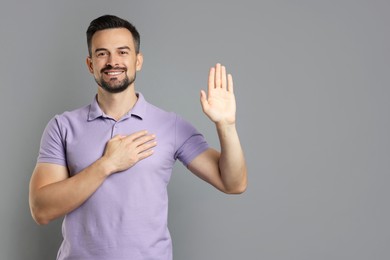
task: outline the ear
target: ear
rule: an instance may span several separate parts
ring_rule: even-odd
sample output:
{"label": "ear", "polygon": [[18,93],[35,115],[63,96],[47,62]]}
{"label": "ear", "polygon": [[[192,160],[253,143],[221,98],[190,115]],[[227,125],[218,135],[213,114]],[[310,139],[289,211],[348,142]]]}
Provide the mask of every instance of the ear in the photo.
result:
{"label": "ear", "polygon": [[91,73],[93,74],[93,65],[91,57],[87,56],[86,60],[86,64],[88,69],[90,72]]}
{"label": "ear", "polygon": [[143,54],[140,52],[139,52],[136,57],[136,70],[139,71],[142,69],[143,61]]}

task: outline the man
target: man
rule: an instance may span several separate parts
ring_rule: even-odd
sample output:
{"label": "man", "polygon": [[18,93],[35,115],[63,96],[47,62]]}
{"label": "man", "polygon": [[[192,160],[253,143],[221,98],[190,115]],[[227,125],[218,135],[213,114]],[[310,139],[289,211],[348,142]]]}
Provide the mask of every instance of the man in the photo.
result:
{"label": "man", "polygon": [[135,27],[125,20],[114,16],[105,15],[92,21],[87,31],[87,37],[89,54],[86,63],[98,86],[96,96],[91,104],[82,108],[55,116],[48,124],[42,136],[40,152],[30,183],[30,205],[33,218],[39,224],[46,224],[57,218],[65,216],[63,223],[63,241],[56,259],[163,259],[172,259],[172,246],[167,224],[167,187],[174,163],[178,158],[192,172],[221,191],[230,194],[243,192],[246,188],[246,166],[235,125],[235,100],[231,75],[226,76],[226,68],[218,64],[210,70],[207,95],[201,90],[201,103],[204,113],[215,123],[221,146],[221,153],[209,147],[202,135],[197,132],[193,126],[173,113],[166,112],[148,103],[141,94],[135,91],[136,72],[142,69],[143,57],[139,50],[139,35]]}

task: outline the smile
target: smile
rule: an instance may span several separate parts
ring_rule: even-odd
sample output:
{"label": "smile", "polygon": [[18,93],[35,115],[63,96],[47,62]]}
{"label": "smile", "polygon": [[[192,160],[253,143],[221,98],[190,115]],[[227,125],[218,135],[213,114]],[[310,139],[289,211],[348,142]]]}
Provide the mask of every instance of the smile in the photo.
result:
{"label": "smile", "polygon": [[114,76],[119,75],[123,73],[123,71],[115,71],[111,72],[105,72],[105,74],[112,76]]}

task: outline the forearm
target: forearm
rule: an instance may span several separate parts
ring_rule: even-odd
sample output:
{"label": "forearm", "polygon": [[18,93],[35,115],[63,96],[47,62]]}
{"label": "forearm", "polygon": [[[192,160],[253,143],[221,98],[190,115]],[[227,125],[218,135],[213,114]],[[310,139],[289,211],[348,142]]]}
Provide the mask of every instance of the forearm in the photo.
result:
{"label": "forearm", "polygon": [[63,216],[77,208],[89,198],[98,188],[102,184],[109,174],[111,170],[107,167],[107,163],[102,159],[100,159],[91,165],[72,177],[40,187],[35,188],[30,195],[30,204],[33,217],[38,224],[46,224],[55,219]]}
{"label": "forearm", "polygon": [[38,164],[33,174],[30,184],[30,205],[32,214],[37,223],[41,224],[45,224],[56,218],[63,216],[77,208],[89,198],[99,187],[109,175],[126,170],[131,167],[139,161],[144,159],[154,154],[152,149],[156,144],[154,134],[148,134],[147,131],[139,131],[127,136],[117,135],[107,142],[105,151],[103,156],[91,165],[80,172],[69,178],[67,170],[65,167],[53,164]]}
{"label": "forearm", "polygon": [[221,178],[226,190],[231,193],[241,193],[246,190],[247,182],[247,173],[246,164],[243,152],[237,132],[236,128],[234,124],[217,124],[217,131],[220,142],[221,148],[221,152],[219,162],[219,167]]}

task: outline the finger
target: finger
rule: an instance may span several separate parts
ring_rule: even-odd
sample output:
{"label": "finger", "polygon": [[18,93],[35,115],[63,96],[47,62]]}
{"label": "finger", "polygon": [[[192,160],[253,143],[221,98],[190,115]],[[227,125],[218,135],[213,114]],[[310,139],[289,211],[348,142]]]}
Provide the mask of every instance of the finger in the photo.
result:
{"label": "finger", "polygon": [[228,80],[227,91],[232,93],[234,92],[233,83],[233,79],[231,74],[228,74]]}
{"label": "finger", "polygon": [[138,138],[133,141],[134,145],[137,147],[141,146],[146,143],[151,142],[154,140],[155,140],[156,137],[153,133],[152,135],[148,135],[144,136]]}
{"label": "finger", "polygon": [[125,137],[124,139],[127,140],[133,141],[143,136],[147,135],[148,131],[147,133],[147,130],[140,130],[142,131],[138,131],[131,134]]}
{"label": "finger", "polygon": [[151,156],[152,154],[153,156],[154,150],[150,149],[150,150],[145,151],[138,154],[138,159],[139,161]]}
{"label": "finger", "polygon": [[208,92],[210,95],[210,90],[214,89],[215,87],[215,69],[216,68],[212,67],[209,72],[208,88]]}
{"label": "finger", "polygon": [[158,144],[155,142],[151,143],[148,143],[141,146],[137,148],[138,160],[141,160],[152,155],[154,152],[153,147],[154,147]]}
{"label": "finger", "polygon": [[157,141],[151,141],[144,143],[137,147],[138,153],[141,153],[154,147],[157,145]]}
{"label": "finger", "polygon": [[226,76],[226,68],[225,66],[221,66],[221,88],[225,90],[226,90],[226,85],[227,81]]}
{"label": "finger", "polygon": [[215,75],[215,88],[220,88],[221,86],[221,64],[217,63],[219,64],[216,64]]}

